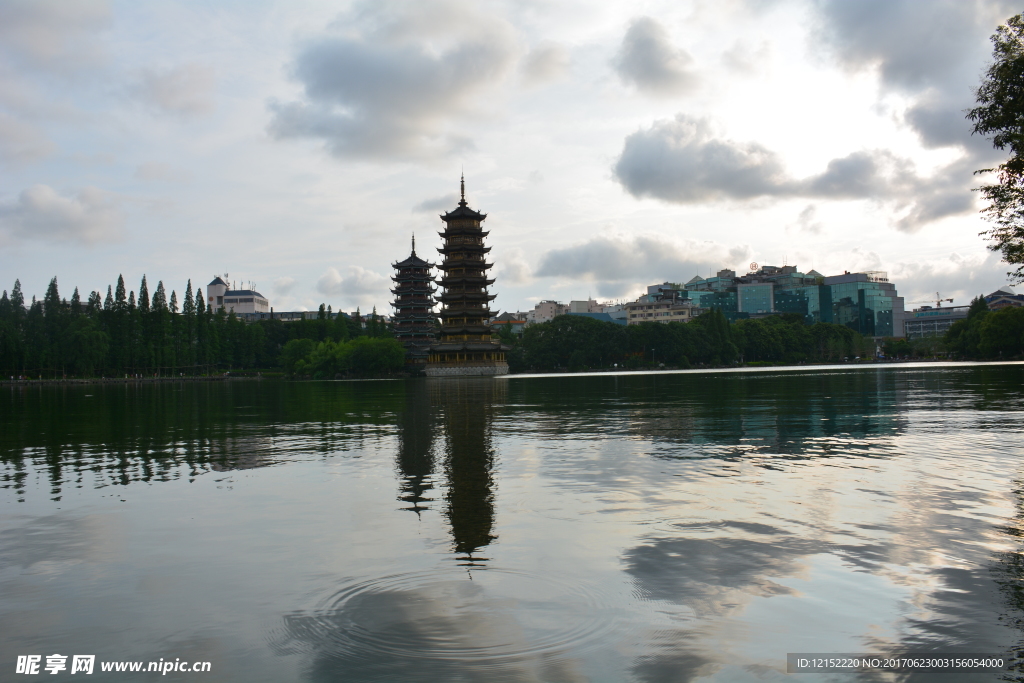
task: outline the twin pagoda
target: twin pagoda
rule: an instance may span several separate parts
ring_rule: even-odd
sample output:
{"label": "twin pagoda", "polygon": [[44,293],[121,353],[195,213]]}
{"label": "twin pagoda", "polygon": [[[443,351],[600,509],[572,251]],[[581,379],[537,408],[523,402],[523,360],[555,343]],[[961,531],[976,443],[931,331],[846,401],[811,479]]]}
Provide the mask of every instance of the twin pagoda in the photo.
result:
{"label": "twin pagoda", "polygon": [[464,176],[461,181],[461,199],[455,209],[440,216],[446,227],[440,234],[445,245],[437,251],[444,256],[438,268],[443,274],[436,282],[444,291],[437,299],[440,303],[440,339],[433,336],[433,283],[428,272],[434,265],[416,256],[414,242],[411,257],[392,265],[397,273],[392,279],[395,283],[395,335],[406,347],[408,365],[422,368],[428,377],[459,376],[488,376],[508,374],[505,352],[509,349],[492,338],[489,320],[495,313],[488,308],[495,295],[489,294],[487,287],[495,282],[486,275],[493,265],[485,260],[490,248],[483,245],[487,233],[480,225],[487,216],[470,208],[465,199]]}

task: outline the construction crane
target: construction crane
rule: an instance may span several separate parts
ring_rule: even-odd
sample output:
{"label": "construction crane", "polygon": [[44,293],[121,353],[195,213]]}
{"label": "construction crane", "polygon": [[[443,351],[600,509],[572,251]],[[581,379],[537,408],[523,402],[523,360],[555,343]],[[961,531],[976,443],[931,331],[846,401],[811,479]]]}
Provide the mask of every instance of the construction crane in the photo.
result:
{"label": "construction crane", "polygon": [[923,304],[927,303],[929,304],[934,302],[937,308],[941,308],[943,302],[947,302],[952,303],[954,298],[941,298],[940,293],[936,292],[934,300],[926,301],[911,302],[910,301],[911,305],[918,304]]}

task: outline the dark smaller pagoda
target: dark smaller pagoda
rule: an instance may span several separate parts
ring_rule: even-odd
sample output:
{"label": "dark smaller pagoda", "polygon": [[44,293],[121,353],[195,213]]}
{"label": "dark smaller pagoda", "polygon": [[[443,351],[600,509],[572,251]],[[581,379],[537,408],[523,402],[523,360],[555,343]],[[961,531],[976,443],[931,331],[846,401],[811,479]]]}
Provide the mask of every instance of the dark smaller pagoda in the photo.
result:
{"label": "dark smaller pagoda", "polygon": [[392,305],[396,311],[393,320],[394,336],[406,347],[406,364],[416,366],[426,365],[430,347],[436,336],[433,294],[436,290],[431,272],[435,265],[418,257],[415,250],[415,239],[413,235],[411,255],[402,261],[392,264],[397,273],[391,278],[396,285],[391,291],[396,297]]}

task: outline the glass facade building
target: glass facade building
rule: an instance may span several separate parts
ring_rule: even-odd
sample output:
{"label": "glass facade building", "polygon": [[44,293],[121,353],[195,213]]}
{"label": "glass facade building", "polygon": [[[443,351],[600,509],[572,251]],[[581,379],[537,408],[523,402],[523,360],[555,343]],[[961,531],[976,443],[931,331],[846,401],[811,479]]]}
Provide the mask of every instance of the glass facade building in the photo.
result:
{"label": "glass facade building", "polygon": [[736,286],[737,294],[737,311],[753,314],[766,314],[775,312],[774,299],[774,286],[771,282],[762,284],[740,284]]}
{"label": "glass facade building", "polygon": [[720,271],[716,276],[703,279],[695,277],[684,285],[657,285],[648,288],[648,296],[657,299],[670,296],[690,299],[694,305],[704,308],[719,308],[729,320],[783,313],[800,314],[808,324],[823,322],[841,324],[869,337],[904,337],[904,302],[884,272],[872,271],[826,277],[814,271],[804,274],[792,266],[777,267],[765,266],[756,272],[736,277],[732,271]]}

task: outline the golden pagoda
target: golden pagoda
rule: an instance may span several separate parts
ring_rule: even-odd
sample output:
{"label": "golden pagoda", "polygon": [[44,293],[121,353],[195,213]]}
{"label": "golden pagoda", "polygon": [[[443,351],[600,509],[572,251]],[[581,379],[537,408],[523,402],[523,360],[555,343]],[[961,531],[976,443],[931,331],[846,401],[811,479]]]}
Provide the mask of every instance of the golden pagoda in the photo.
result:
{"label": "golden pagoda", "polygon": [[439,315],[441,326],[439,341],[431,345],[425,370],[427,376],[470,376],[507,374],[508,370],[505,353],[509,348],[492,338],[489,320],[494,313],[489,309],[489,302],[495,298],[486,288],[495,281],[487,278],[487,272],[493,265],[485,260],[490,247],[484,246],[484,239],[489,233],[482,230],[481,223],[487,216],[469,208],[465,199],[464,175],[461,181],[461,199],[456,209],[440,216],[446,227],[439,234],[444,241],[444,247],[437,250],[444,258],[438,268],[443,274],[437,282],[445,292],[436,298],[442,305]]}

